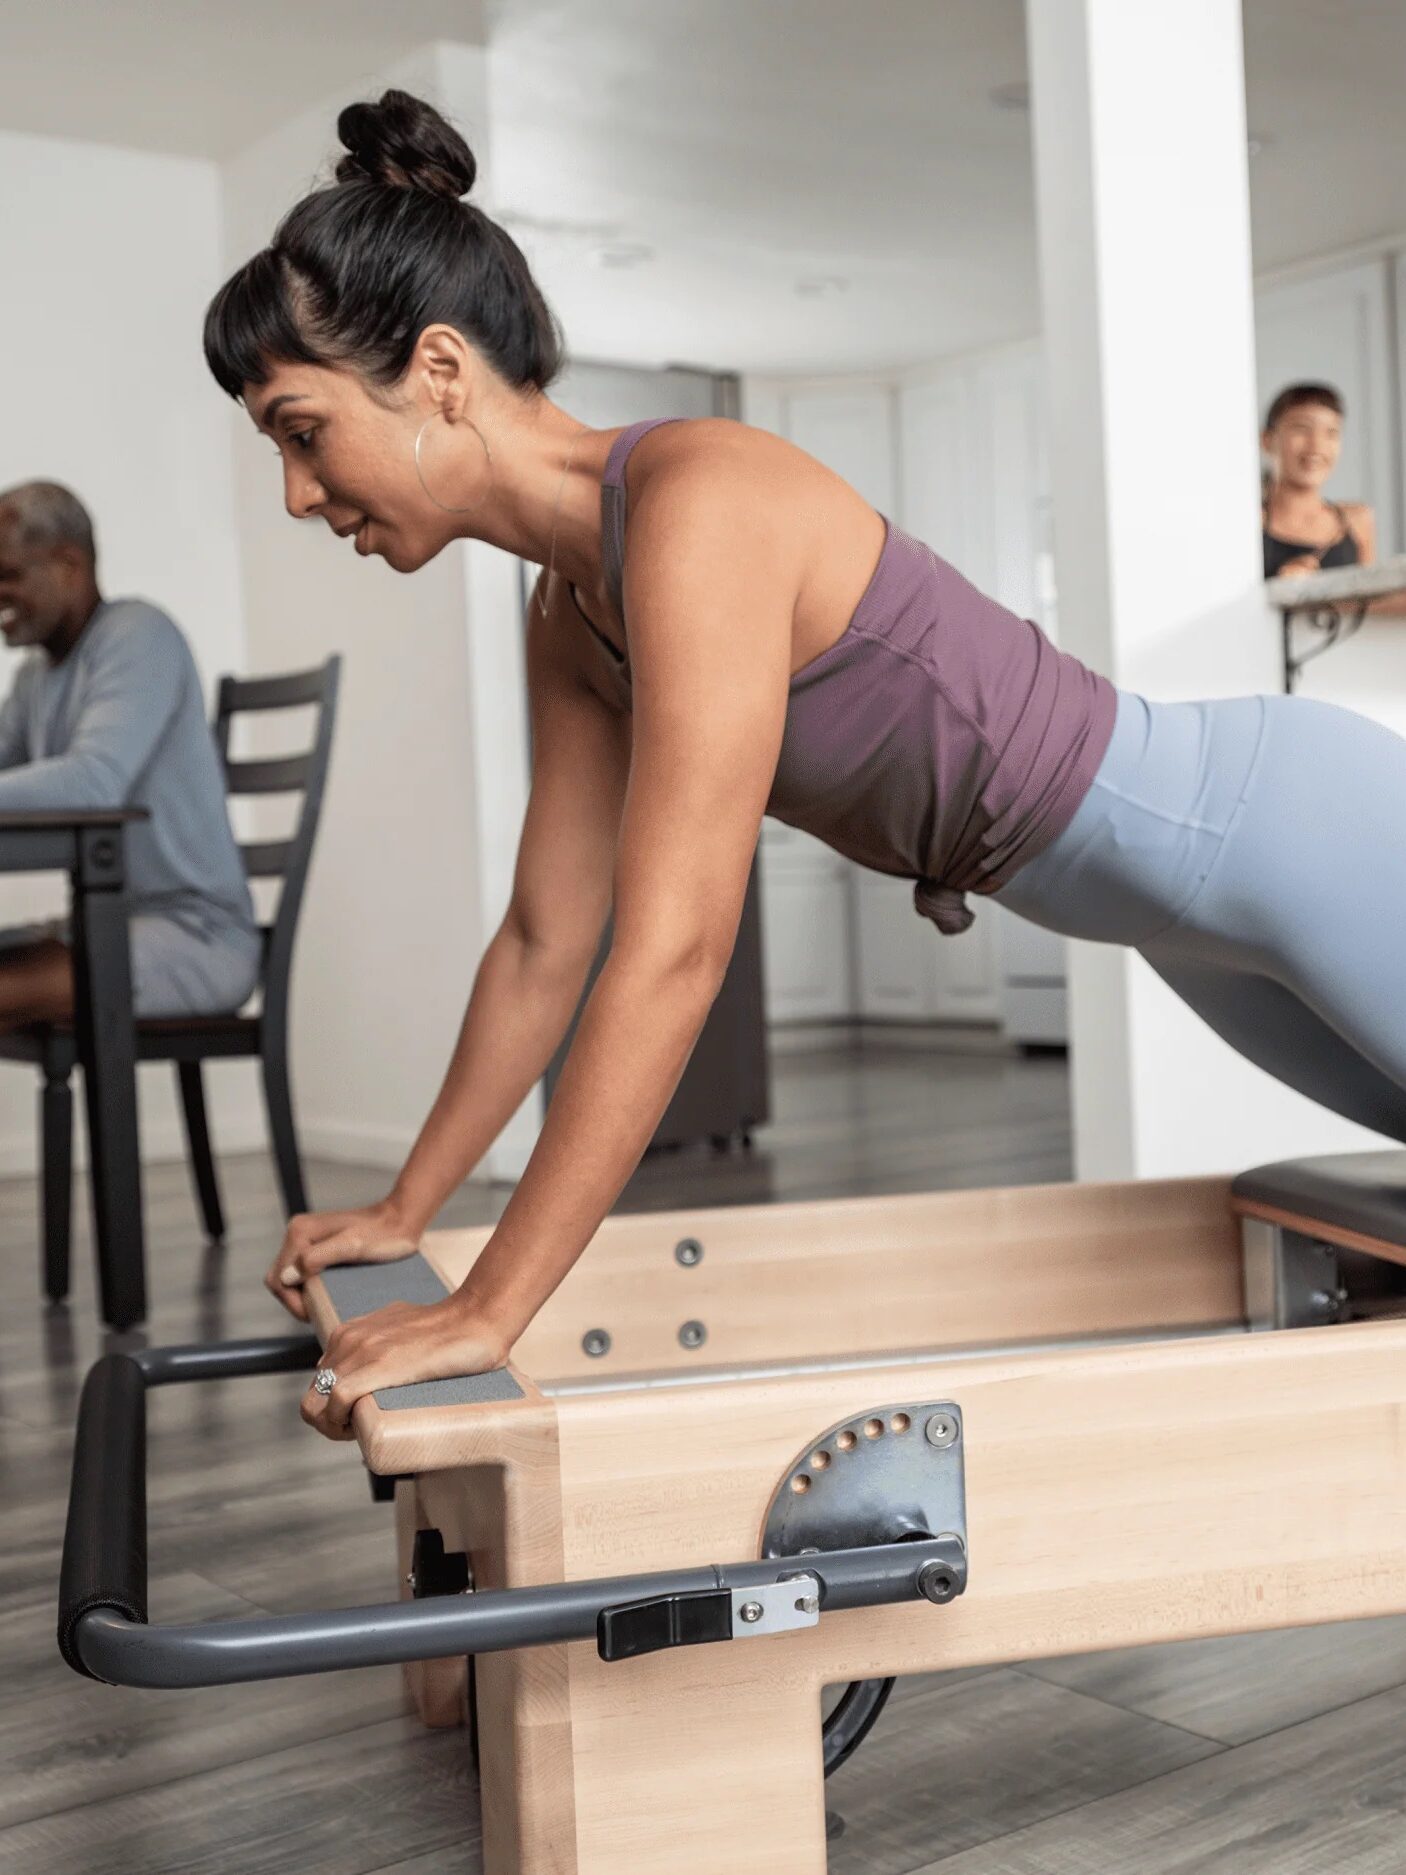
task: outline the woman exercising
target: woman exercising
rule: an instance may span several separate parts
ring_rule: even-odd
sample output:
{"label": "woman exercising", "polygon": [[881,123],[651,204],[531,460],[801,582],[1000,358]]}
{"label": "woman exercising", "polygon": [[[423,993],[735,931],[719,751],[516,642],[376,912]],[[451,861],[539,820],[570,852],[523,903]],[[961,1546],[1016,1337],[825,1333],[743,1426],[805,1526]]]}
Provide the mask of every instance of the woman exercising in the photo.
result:
{"label": "woman exercising", "polygon": [[379,1387],[498,1366],[594,1234],[637,1164],[678,1079],[728,964],[763,813],[806,829],[862,864],[915,880],[917,908],[948,933],[970,922],[964,894],[996,895],[1019,914],[1062,934],[1132,946],[1235,1048],[1295,1088],[1363,1124],[1406,1141],[1406,997],[1400,995],[1406,742],[1354,714],[1302,698],[1159,705],[1119,691],[1007,612],[796,447],[731,421],[675,421],[593,433],[546,397],[560,362],[559,337],[520,251],[501,227],[463,200],[476,168],[460,136],[426,103],[391,92],[342,112],[337,182],[304,198],[211,303],[204,343],[213,375],[280,450],[286,505],[408,574],[460,537],[478,538],[543,566],[527,620],[534,773],[510,908],[482,960],[444,1084],[403,1171],[379,1204],[294,1219],[267,1283],[294,1316],[306,1316],[299,1285],[329,1263],[391,1259],[409,1250],[543,1073],[574,1012],[611,906],[616,928],[530,1161],[477,1265],[456,1294],[430,1307],[393,1306],[339,1328],[302,1411],[328,1437],[348,1438],[355,1400]]}

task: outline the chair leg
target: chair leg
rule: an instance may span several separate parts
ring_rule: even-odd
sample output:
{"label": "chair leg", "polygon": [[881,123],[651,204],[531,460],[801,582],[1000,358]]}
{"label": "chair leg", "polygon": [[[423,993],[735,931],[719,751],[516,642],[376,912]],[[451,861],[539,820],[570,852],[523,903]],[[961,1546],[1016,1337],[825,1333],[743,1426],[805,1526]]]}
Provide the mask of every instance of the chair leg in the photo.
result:
{"label": "chair leg", "polygon": [[46,1072],[40,1094],[42,1169],[41,1201],[44,1290],[50,1301],[64,1301],[69,1293],[72,1172],[73,1097],[68,1075]]}
{"label": "chair leg", "polygon": [[216,1170],[210,1142],[203,1083],[202,1066],[199,1061],[184,1061],[176,1063],[192,1173],[207,1239],[215,1243],[223,1242],[225,1234],[225,1224]]}
{"label": "chair leg", "polygon": [[264,1091],[275,1161],[287,1217],[308,1209],[293,1113],[285,1037],[265,1034],[261,1066]]}

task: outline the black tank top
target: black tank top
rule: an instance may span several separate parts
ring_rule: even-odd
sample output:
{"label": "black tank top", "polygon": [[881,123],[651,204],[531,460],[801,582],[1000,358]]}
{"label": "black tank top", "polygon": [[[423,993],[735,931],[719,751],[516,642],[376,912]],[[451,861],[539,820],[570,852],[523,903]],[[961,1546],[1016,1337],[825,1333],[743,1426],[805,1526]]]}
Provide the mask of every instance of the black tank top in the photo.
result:
{"label": "black tank top", "polygon": [[1282,567],[1294,559],[1314,558],[1320,570],[1359,564],[1360,557],[1358,545],[1348,526],[1345,514],[1340,505],[1333,504],[1342,531],[1338,538],[1325,547],[1309,543],[1292,541],[1271,533],[1266,526],[1262,530],[1264,576],[1266,580],[1276,577]]}

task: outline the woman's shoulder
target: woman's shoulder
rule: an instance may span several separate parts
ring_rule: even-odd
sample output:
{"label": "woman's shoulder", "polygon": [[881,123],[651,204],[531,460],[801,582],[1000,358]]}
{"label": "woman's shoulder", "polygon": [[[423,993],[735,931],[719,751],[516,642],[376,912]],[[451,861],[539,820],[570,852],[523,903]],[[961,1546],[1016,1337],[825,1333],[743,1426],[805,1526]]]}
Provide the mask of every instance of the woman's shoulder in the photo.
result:
{"label": "woman's shoulder", "polygon": [[710,417],[681,419],[664,423],[639,438],[625,468],[631,515],[647,496],[667,490],[682,497],[706,501],[719,510],[780,513],[794,508],[800,515],[813,514],[819,489],[826,484],[839,491],[846,487],[835,473],[785,438],[735,419]]}
{"label": "woman's shoulder", "polygon": [[801,451],[781,437],[733,418],[700,417],[665,420],[642,435],[631,452],[630,467],[659,469],[689,467],[697,470],[724,473],[757,464],[767,465],[788,457],[807,460]]}
{"label": "woman's shoulder", "polygon": [[1356,501],[1340,503],[1343,520],[1343,525],[1355,544],[1360,562],[1366,565],[1375,562],[1377,549],[1374,512],[1371,504]]}

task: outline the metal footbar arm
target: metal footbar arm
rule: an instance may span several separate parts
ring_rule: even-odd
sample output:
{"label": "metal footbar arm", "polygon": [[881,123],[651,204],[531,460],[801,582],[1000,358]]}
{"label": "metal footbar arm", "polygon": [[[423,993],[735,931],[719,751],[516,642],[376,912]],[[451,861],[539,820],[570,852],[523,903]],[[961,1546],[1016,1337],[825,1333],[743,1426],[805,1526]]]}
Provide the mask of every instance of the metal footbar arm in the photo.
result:
{"label": "metal footbar arm", "polygon": [[667,1647],[733,1639],[814,1625],[820,1613],[922,1599],[946,1603],[966,1588],[965,1545],[953,1534],[816,1554],[542,1586],[505,1589],[335,1610],[164,1627],[147,1622],[145,1395],[151,1385],[309,1369],[321,1356],[316,1337],[306,1336],[106,1355],[89,1371],[80,1405],[61,1575],[58,1638],[64,1660],[81,1674],[115,1683],[153,1687],[206,1686],[595,1638],[603,1659],[618,1660]]}

